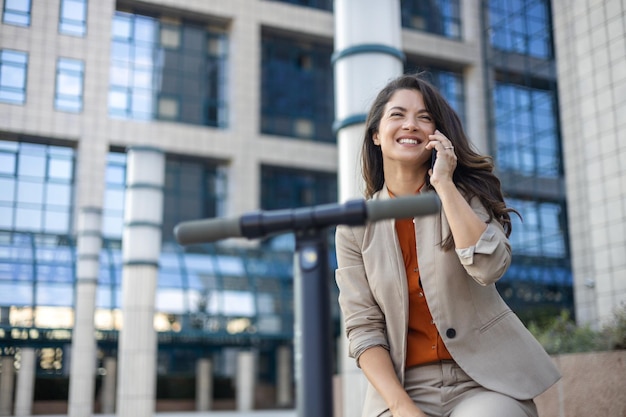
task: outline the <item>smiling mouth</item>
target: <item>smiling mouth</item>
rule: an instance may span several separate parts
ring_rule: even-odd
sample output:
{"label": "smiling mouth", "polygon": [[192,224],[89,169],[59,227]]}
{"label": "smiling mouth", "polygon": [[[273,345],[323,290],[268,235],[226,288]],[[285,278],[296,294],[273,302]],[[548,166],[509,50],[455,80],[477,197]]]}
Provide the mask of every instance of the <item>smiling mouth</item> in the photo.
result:
{"label": "smiling mouth", "polygon": [[416,139],[408,138],[399,138],[397,142],[401,144],[409,144],[416,145],[420,142]]}

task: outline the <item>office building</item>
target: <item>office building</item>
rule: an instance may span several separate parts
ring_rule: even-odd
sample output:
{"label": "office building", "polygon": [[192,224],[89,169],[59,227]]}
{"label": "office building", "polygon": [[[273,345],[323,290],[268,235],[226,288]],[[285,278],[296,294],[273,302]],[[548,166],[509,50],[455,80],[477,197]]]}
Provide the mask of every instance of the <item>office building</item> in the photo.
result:
{"label": "office building", "polygon": [[[20,384],[0,385],[0,413],[52,410],[78,415],[92,408],[88,393],[94,392],[95,411],[111,411],[114,401],[132,416],[133,407],[169,408],[293,407],[294,237],[290,233],[259,240],[236,239],[184,247],[175,242],[173,228],[182,221],[337,202],[339,157],[335,134],[347,121],[335,118],[334,29],[333,0],[126,0],[3,0],[0,28],[0,344],[3,376],[16,371],[25,389],[11,396]],[[618,140],[626,94],[625,6],[621,0],[564,2],[559,0],[400,0],[399,9],[403,71],[425,71],[458,112],[478,150],[493,155],[507,200],[524,216],[513,224],[514,263],[498,287],[505,299],[524,320],[542,319],[567,308],[582,323],[600,324],[626,297],[625,222],[624,149]],[[134,364],[151,375],[116,395],[115,373],[123,382]],[[256,398],[237,398],[237,381],[250,376],[256,386]],[[211,404],[195,404],[196,383],[202,380],[211,392]],[[252,354],[253,374],[237,377],[237,361],[249,361]],[[331,329],[339,337],[339,310],[333,301]],[[133,398],[154,398],[156,404],[136,405]],[[331,242],[329,272],[334,267]]]}

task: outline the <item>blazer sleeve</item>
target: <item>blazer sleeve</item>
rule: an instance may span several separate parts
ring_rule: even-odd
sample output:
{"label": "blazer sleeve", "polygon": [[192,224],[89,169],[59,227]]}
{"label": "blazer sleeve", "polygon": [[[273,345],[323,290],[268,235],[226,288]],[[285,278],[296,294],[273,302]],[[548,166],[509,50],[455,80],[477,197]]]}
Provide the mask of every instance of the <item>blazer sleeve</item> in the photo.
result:
{"label": "blazer sleeve", "polygon": [[467,248],[455,249],[461,263],[469,275],[479,284],[484,286],[492,284],[499,280],[504,274],[510,265],[512,256],[510,244],[502,226],[497,220],[493,219],[489,222],[489,215],[484,207],[476,197],[470,200],[471,206],[478,216],[487,223],[487,227],[475,245]]}
{"label": "blazer sleeve", "polygon": [[385,318],[370,288],[361,253],[361,245],[355,234],[355,229],[363,229],[344,226],[338,226],[335,234],[337,261],[338,266],[335,276],[339,291],[339,304],[344,316],[345,331],[348,339],[349,356],[355,359],[359,367],[359,356],[366,350],[375,346],[381,346],[389,351],[389,345],[385,330]]}

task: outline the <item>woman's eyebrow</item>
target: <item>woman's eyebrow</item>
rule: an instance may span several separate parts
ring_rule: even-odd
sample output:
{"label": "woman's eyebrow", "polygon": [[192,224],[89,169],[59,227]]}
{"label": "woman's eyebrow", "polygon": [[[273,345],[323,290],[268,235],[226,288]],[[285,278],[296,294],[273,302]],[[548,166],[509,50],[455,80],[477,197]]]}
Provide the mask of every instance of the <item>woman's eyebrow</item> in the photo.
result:
{"label": "woman's eyebrow", "polygon": [[[401,106],[393,106],[387,110],[387,113],[394,111],[394,110],[406,112],[407,110],[407,109]],[[425,108],[417,111],[418,114],[422,114],[425,113],[430,114],[430,112],[426,109]]]}

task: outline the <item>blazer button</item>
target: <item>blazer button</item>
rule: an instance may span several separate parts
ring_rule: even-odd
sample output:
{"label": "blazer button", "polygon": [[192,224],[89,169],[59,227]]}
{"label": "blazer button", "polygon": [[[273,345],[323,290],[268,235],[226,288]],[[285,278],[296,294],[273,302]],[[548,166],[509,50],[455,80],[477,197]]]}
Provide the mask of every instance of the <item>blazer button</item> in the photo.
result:
{"label": "blazer button", "polygon": [[446,330],[446,336],[451,339],[455,338],[456,334],[456,330],[454,328],[450,328]]}

